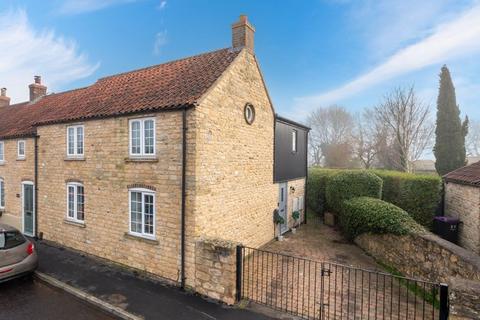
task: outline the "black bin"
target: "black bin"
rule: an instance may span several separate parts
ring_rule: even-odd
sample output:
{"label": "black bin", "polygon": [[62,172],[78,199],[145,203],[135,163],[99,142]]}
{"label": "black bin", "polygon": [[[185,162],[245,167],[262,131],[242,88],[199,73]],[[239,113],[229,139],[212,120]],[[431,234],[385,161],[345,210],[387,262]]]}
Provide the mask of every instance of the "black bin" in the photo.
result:
{"label": "black bin", "polygon": [[438,216],[434,218],[434,233],[447,240],[453,243],[457,244],[459,235],[459,229],[458,229],[460,222],[458,218],[443,216]]}

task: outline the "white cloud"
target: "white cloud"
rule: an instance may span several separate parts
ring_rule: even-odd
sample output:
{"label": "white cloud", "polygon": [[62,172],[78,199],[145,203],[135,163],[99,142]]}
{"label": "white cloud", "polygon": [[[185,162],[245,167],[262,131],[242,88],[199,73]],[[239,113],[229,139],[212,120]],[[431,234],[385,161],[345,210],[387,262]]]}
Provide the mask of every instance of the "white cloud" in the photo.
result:
{"label": "white cloud", "polygon": [[166,5],[167,5],[167,1],[163,0],[162,0],[158,6],[157,5],[157,9],[161,11],[161,10],[165,9]]}
{"label": "white cloud", "polygon": [[58,9],[58,13],[62,14],[71,15],[78,14],[100,10],[115,5],[135,2],[138,0],[64,0]]}
{"label": "white cloud", "polygon": [[168,41],[167,36],[167,31],[165,30],[162,31],[157,33],[155,37],[154,46],[154,50],[153,50],[155,55],[159,55],[161,52],[162,47],[166,45]]}
{"label": "white cloud", "polygon": [[0,12],[0,39],[2,39],[2,49],[0,63],[0,87],[8,87],[7,95],[12,98],[12,102],[28,100],[28,84],[32,83],[34,75],[42,75],[45,83],[50,91],[54,90],[64,84],[89,76],[98,68],[99,64],[91,64],[86,55],[80,53],[75,43],[64,39],[51,30],[37,31],[29,23],[25,10],[11,10],[6,12]]}
{"label": "white cloud", "polygon": [[374,68],[368,72],[340,87],[330,91],[307,97],[297,99],[298,104],[311,108],[324,104],[334,103],[360,92],[385,81],[435,64],[442,64],[462,57],[466,57],[480,52],[480,4],[478,4],[465,11],[460,15],[447,23],[443,23],[433,28],[429,34],[416,42],[401,49],[391,56],[383,63]]}

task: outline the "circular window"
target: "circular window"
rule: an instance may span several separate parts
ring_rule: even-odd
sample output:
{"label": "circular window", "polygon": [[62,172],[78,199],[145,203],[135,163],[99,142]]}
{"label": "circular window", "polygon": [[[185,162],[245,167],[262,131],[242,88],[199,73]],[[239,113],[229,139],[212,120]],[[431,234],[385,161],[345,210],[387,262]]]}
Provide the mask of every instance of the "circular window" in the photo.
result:
{"label": "circular window", "polygon": [[252,104],[248,103],[245,105],[244,112],[245,119],[248,124],[252,124],[254,122],[255,118],[255,110]]}

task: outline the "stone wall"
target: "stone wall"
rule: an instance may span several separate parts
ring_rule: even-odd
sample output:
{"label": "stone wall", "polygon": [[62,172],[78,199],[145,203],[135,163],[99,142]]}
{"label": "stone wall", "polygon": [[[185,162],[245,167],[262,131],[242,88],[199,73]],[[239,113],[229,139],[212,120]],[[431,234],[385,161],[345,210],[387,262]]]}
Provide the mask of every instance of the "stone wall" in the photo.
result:
{"label": "stone wall", "polygon": [[[195,205],[196,235],[229,240],[242,243],[249,246],[258,247],[270,241],[274,236],[273,210],[277,207],[279,187],[273,183],[273,166],[274,112],[254,56],[244,49],[199,104],[195,111],[196,124],[195,165],[194,183],[195,187]],[[255,120],[250,126],[245,120],[244,111],[245,103],[251,103],[255,109]]]}
{"label": "stone wall", "polygon": [[[5,223],[13,226],[22,231],[22,200],[21,196],[22,192],[22,181],[29,181],[34,182],[34,159],[35,153],[34,138],[21,138],[19,139],[15,139],[3,140],[4,144],[4,153],[5,161],[0,164],[0,178],[4,180],[5,190],[5,207],[2,211],[2,214],[0,218],[0,223]],[[20,139],[26,142],[25,151],[26,151],[24,159],[18,159],[17,154],[17,143]]]}
{"label": "stone wall", "polygon": [[195,291],[205,296],[231,305],[235,303],[236,283],[236,248],[237,244],[235,242],[206,238],[208,239],[202,239],[196,242],[195,258]]}
{"label": "stone wall", "polygon": [[[180,255],[181,182],[182,118],[181,112],[164,112],[147,115],[104,119],[83,122],[84,128],[85,154],[82,159],[73,160],[66,157],[66,124],[49,125],[38,128],[39,140],[39,175],[38,192],[39,230],[47,240],[161,276],[175,282],[179,281]],[[156,199],[155,239],[151,240],[129,234],[129,188],[135,185],[145,186],[154,190]],[[156,158],[149,160],[136,160],[129,157],[129,119],[146,116],[154,117],[156,121]],[[71,180],[82,182],[84,186],[85,200],[85,219],[83,224],[70,222],[67,218],[66,183]]]}
{"label": "stone wall", "polygon": [[459,245],[480,255],[480,188],[476,187],[449,182],[445,184],[445,213],[447,216],[456,217],[462,222],[459,227]]}
{"label": "stone wall", "polygon": [[471,314],[480,314],[480,267],[480,256],[468,251],[429,232],[403,236],[362,234],[355,239],[355,243],[376,259],[395,268],[407,276],[434,282],[440,282],[449,284],[451,313],[456,317],[452,319],[477,319],[477,317],[470,317]]}

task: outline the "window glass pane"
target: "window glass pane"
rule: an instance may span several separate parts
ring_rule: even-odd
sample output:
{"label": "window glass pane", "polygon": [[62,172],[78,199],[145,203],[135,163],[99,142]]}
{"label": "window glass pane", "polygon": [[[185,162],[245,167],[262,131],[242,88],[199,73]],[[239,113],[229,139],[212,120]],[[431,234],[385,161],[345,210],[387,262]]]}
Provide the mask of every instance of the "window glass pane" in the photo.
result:
{"label": "window glass pane", "polygon": [[71,128],[68,128],[68,154],[72,155],[75,153],[74,140],[75,134],[75,130],[73,127],[69,127]]}
{"label": "window glass pane", "polygon": [[141,135],[140,126],[140,122],[138,121],[133,121],[131,124],[131,153],[134,154],[141,154],[141,138],[140,133]]}
{"label": "window glass pane", "polygon": [[4,191],[5,193],[4,181],[2,180],[0,180],[0,207],[5,207],[5,195]]}
{"label": "window glass pane", "polygon": [[292,151],[297,151],[297,133],[296,131],[292,131]]}
{"label": "window glass pane", "polygon": [[142,194],[139,192],[131,192],[131,231],[134,232],[141,233],[142,231]]}
{"label": "window glass pane", "polygon": [[73,186],[68,186],[68,217],[73,218],[74,218],[75,199],[75,187]]}
{"label": "window glass pane", "polygon": [[145,199],[144,204],[144,233],[147,234],[153,235],[154,217],[154,202],[153,195],[146,194],[144,198]]}
{"label": "window glass pane", "polygon": [[82,155],[83,153],[84,146],[83,142],[84,136],[83,131],[83,127],[77,127],[77,154]]}
{"label": "window glass pane", "polygon": [[84,187],[82,186],[77,186],[77,219],[83,221],[84,219]]}
{"label": "window glass pane", "polygon": [[24,156],[25,154],[25,143],[24,141],[20,141],[18,145],[18,152],[19,156]]}
{"label": "window glass pane", "polygon": [[6,231],[8,232],[0,233],[0,248],[3,249],[8,249],[13,248],[21,244],[25,243],[25,239],[21,234],[20,232],[14,231]]}
{"label": "window glass pane", "polygon": [[144,144],[145,148],[144,153],[147,154],[154,154],[154,121],[152,120],[146,120],[144,123]]}
{"label": "window glass pane", "polygon": [[4,161],[4,144],[2,143],[0,143],[0,161]]}

